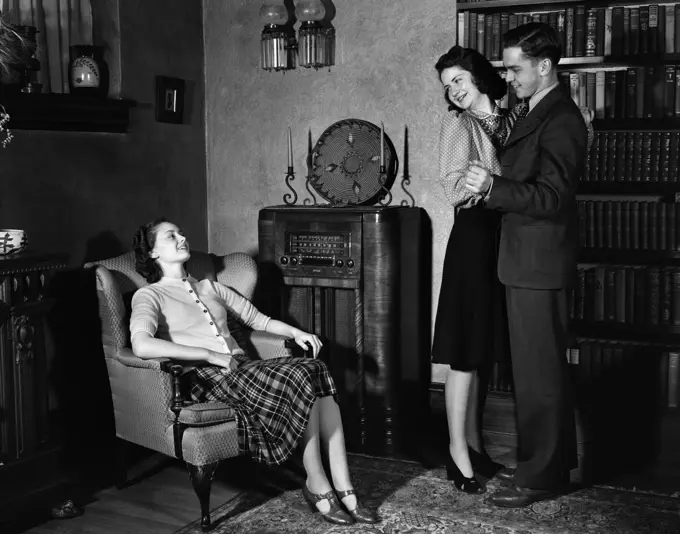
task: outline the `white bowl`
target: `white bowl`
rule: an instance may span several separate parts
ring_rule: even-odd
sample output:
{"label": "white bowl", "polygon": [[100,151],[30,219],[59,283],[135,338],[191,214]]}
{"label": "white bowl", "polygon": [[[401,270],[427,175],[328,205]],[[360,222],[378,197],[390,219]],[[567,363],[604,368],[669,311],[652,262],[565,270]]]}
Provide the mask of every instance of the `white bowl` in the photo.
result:
{"label": "white bowl", "polygon": [[0,228],[0,255],[7,255],[20,253],[27,247],[27,240],[26,231],[19,229],[8,229]]}

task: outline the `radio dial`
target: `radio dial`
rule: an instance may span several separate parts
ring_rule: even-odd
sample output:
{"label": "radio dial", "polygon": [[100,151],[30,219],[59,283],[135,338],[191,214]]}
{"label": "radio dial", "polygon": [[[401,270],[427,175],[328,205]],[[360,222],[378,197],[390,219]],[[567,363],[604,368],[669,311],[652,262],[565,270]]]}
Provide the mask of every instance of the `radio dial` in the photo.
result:
{"label": "radio dial", "polygon": [[285,256],[284,256],[280,258],[280,260],[281,264],[286,265],[287,265],[289,261],[287,257]]}
{"label": "radio dial", "polygon": [[347,262],[347,267],[349,268],[353,268],[354,266],[354,261],[352,259],[348,259]]}
{"label": "radio dial", "polygon": [[297,265],[298,263],[298,258],[296,257],[292,257],[291,260],[291,264],[293,265]]}
{"label": "radio dial", "polygon": [[338,259],[335,263],[336,267],[343,267],[344,263],[343,260]]}

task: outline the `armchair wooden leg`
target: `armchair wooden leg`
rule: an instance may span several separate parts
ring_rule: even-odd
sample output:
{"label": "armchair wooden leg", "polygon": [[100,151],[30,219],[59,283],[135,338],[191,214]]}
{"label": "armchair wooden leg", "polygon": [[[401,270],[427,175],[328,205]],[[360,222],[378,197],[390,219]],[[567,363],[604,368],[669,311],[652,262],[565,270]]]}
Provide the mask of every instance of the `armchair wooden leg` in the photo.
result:
{"label": "armchair wooden leg", "polygon": [[205,531],[209,530],[211,526],[210,509],[210,498],[211,486],[214,475],[219,462],[198,466],[191,464],[187,462],[190,477],[195,491],[198,497],[201,509],[201,528]]}

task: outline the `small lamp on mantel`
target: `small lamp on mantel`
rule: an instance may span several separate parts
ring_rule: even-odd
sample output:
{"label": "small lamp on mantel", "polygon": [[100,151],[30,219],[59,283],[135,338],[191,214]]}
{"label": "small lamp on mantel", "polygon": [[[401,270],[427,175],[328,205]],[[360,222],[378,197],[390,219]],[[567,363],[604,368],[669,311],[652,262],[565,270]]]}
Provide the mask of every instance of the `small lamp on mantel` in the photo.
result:
{"label": "small lamp on mantel", "polygon": [[261,67],[266,70],[273,71],[295,69],[295,58],[294,49],[290,43],[296,39],[285,26],[289,17],[288,10],[283,0],[263,0],[259,15],[260,19],[264,26],[261,37]]}
{"label": "small lamp on mantel", "polygon": [[334,65],[335,31],[331,25],[324,27],[321,23],[327,13],[322,0],[298,0],[295,12],[297,19],[302,22],[298,34],[298,47],[299,65],[308,68],[312,67],[316,69]]}

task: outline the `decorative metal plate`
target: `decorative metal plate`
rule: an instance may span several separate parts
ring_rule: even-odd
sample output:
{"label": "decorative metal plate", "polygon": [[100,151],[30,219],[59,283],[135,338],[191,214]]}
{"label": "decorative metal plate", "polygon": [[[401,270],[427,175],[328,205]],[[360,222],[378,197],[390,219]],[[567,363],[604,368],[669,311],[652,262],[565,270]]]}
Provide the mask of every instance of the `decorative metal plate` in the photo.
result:
{"label": "decorative metal plate", "polygon": [[398,170],[398,160],[395,148],[388,135],[384,134],[384,156],[386,176],[383,191],[380,181],[380,127],[361,119],[345,119],[335,123],[323,132],[310,155],[310,184],[322,197],[334,205],[371,205],[383,199],[393,184]]}

